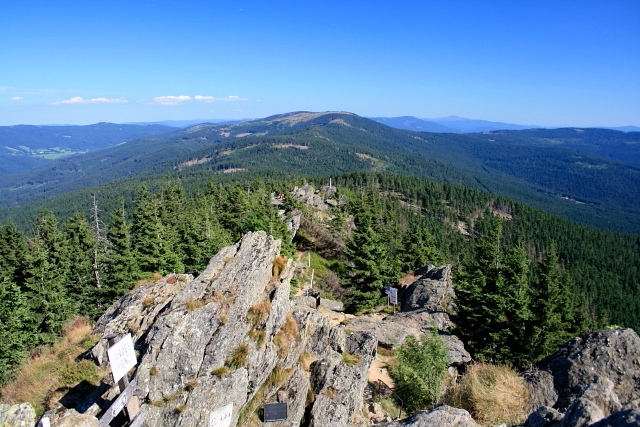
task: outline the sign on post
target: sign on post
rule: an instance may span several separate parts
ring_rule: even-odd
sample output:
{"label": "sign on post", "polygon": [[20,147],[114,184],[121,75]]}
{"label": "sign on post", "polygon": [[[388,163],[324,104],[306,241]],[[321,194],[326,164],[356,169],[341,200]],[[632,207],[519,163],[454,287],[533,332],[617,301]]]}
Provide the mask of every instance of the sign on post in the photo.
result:
{"label": "sign on post", "polygon": [[210,412],[209,421],[209,427],[228,427],[231,425],[233,409],[233,402],[223,407]]}
{"label": "sign on post", "polygon": [[99,426],[108,426],[111,421],[122,411],[128,402],[130,398],[134,395],[135,392],[136,382],[135,378],[116,399],[112,403],[103,416],[99,419]]}
{"label": "sign on post", "polygon": [[389,299],[391,304],[396,305],[397,303],[397,292],[398,290],[399,289],[391,287],[389,291]]}
{"label": "sign on post", "polygon": [[127,334],[123,338],[108,349],[107,352],[112,372],[114,382],[118,382],[123,377],[127,374],[127,372],[137,364],[137,361],[133,344],[131,334]]}

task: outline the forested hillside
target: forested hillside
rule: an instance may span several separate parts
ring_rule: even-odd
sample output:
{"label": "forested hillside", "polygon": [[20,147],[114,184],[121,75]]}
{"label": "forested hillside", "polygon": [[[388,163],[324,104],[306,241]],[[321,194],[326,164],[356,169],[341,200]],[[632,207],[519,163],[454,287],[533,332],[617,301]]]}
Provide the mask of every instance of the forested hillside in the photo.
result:
{"label": "forested hillside", "polygon": [[[183,185],[182,181],[168,178],[157,190],[138,185],[134,200],[119,200],[114,208],[105,209],[101,193],[91,203],[93,208],[60,218],[45,210],[34,217],[26,234],[7,222],[0,231],[0,269],[4,272],[0,292],[0,371],[5,375],[35,346],[55,340],[67,319],[76,314],[96,316],[140,280],[153,280],[153,276],[174,272],[199,273],[216,250],[237,240],[245,231],[264,230],[283,240],[283,255],[293,256],[296,249],[311,250],[333,259],[330,269],[317,279],[323,289],[346,302],[352,311],[371,308],[384,301],[383,285],[424,264],[456,263],[455,283],[459,295],[458,332],[476,357],[515,361],[524,365],[552,351],[556,344],[587,327],[614,324],[640,329],[640,237],[596,231],[488,193],[395,174],[353,173],[331,177],[332,188],[323,190],[332,201],[329,210],[318,216],[313,208],[295,199],[289,191],[308,182],[319,188],[327,185],[330,177],[278,177],[271,174],[228,182],[200,180]],[[292,243],[283,219],[297,208],[312,225],[303,226]]]}
{"label": "forested hillside", "polygon": [[633,165],[640,166],[640,132],[625,132],[613,130],[592,128],[587,129],[569,128],[559,129],[531,129],[519,131],[503,130],[473,134],[473,136],[487,140],[533,146],[550,146],[570,148],[595,155],[605,159]]}
{"label": "forested hillside", "polygon": [[[383,171],[416,176],[441,182],[487,190],[593,227],[639,234],[640,169],[636,166],[617,162],[575,147],[581,135],[585,135],[584,146],[592,146],[605,137],[593,136],[591,131],[571,130],[570,135],[558,134],[556,144],[542,144],[527,136],[529,131],[512,131],[521,139],[489,138],[493,135],[461,135],[403,131],[348,113],[302,113],[278,115],[255,121],[229,125],[203,124],[180,131],[167,138],[142,139],[97,152],[60,159],[25,173],[0,177],[0,205],[14,206],[128,177],[146,177],[168,173],[177,174],[186,182],[209,174],[252,173],[277,170],[290,173],[325,175],[357,171]],[[596,130],[620,141],[620,135],[634,135],[615,131]],[[640,146],[629,142],[621,143],[630,152],[639,153]]]}
{"label": "forested hillside", "polygon": [[36,126],[30,125],[0,126],[0,175],[15,173],[33,168],[49,160],[80,153],[85,153],[100,150],[139,138],[155,135],[167,134],[175,130],[171,127],[159,125],[133,125],[106,123],[99,123],[85,126]]}

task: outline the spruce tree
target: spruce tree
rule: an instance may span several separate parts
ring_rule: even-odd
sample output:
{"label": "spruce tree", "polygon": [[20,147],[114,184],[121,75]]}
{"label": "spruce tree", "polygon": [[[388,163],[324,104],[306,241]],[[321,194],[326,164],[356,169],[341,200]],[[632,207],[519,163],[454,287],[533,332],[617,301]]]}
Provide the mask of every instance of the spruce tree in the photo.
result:
{"label": "spruce tree", "polygon": [[383,290],[385,281],[393,281],[396,277],[390,265],[387,252],[381,235],[373,228],[373,218],[368,216],[363,217],[343,251],[343,255],[346,265],[346,279],[350,284],[350,299],[354,309],[358,311],[372,308],[384,302]]}
{"label": "spruce tree", "polygon": [[59,229],[54,215],[47,211],[43,211],[35,218],[33,236],[30,241],[29,267],[26,271],[26,285],[29,308],[31,315],[29,320],[33,322],[38,335],[38,342],[51,342],[61,330],[63,322],[67,320],[76,313],[76,304],[71,300],[66,287],[68,280],[71,260],[68,246],[63,234]]}
{"label": "spruce tree", "polygon": [[79,213],[75,213],[65,224],[64,230],[69,249],[69,257],[73,262],[73,266],[69,271],[68,279],[69,279],[68,289],[72,292],[76,299],[78,306],[79,312],[93,317],[100,308],[97,304],[99,301],[99,291],[98,287],[99,283],[96,283],[96,273],[94,270],[94,255],[97,250],[98,243],[95,239],[91,226],[83,215]]}
{"label": "spruce tree", "polygon": [[10,370],[24,360],[30,345],[36,344],[33,339],[34,337],[33,325],[29,320],[32,314],[28,312],[27,301],[27,297],[16,284],[7,279],[3,279],[0,283],[0,385],[2,385]]}
{"label": "spruce tree", "polygon": [[25,270],[27,266],[28,249],[25,236],[18,230],[12,222],[8,222],[4,227],[0,228],[0,269],[3,273],[4,277],[12,281],[19,286],[24,283],[25,274]]}
{"label": "spruce tree", "polygon": [[418,224],[414,223],[410,227],[404,234],[402,240],[398,256],[401,269],[406,272],[425,266],[429,264],[439,265],[442,261],[441,257],[435,245],[435,240],[430,232],[426,228],[422,227]]}
{"label": "spruce tree", "polygon": [[131,230],[132,238],[132,245],[137,263],[141,271],[145,272],[165,274],[175,270],[177,261],[166,238],[165,229],[160,214],[160,200],[152,196],[144,186],[139,190],[133,217],[133,222]]}
{"label": "spruce tree", "polygon": [[107,238],[108,246],[106,257],[106,273],[102,290],[102,299],[107,304],[118,298],[132,288],[133,284],[138,280],[140,274],[136,260],[132,249],[129,226],[125,213],[124,199],[120,197],[119,202],[119,206],[111,215],[111,221],[108,228]]}
{"label": "spruce tree", "polygon": [[479,237],[476,244],[475,256],[465,261],[458,272],[455,283],[457,311],[455,318],[458,333],[476,359],[514,363],[524,366],[531,361],[528,328],[531,317],[530,306],[531,300],[528,279],[529,261],[521,245],[504,254],[501,247],[502,229],[501,220],[496,219],[488,226],[488,235]]}
{"label": "spruce tree", "polygon": [[540,264],[540,277],[536,287],[535,301],[533,305],[534,316],[532,336],[533,340],[532,347],[536,349],[536,357],[541,358],[553,353],[562,344],[572,337],[584,331],[588,324],[588,318],[583,308],[582,301],[575,292],[567,272],[562,269],[559,263],[555,243],[548,250],[546,256]]}

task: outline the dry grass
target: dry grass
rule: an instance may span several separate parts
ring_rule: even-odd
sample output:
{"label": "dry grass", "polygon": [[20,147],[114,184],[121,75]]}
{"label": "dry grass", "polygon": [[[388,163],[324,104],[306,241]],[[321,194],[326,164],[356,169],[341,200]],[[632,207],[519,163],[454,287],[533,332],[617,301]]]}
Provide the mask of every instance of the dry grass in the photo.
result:
{"label": "dry grass", "polygon": [[288,347],[290,346],[293,341],[299,341],[300,335],[297,323],[290,313],[287,313],[285,321],[280,330],[274,338],[273,342],[279,347],[278,352],[278,357],[283,357],[286,355]]}
{"label": "dry grass", "polygon": [[200,300],[190,300],[186,302],[187,312],[188,313],[193,311],[205,305],[205,302]]}
{"label": "dry grass", "polygon": [[305,371],[309,371],[310,370],[310,366],[313,362],[317,360],[317,358],[313,357],[309,352],[305,351],[300,355],[299,360],[299,362]]}
{"label": "dry grass", "polygon": [[143,307],[147,307],[153,305],[155,302],[154,296],[148,295],[144,297],[143,302]]}
{"label": "dry grass", "polygon": [[250,322],[254,327],[258,327],[264,324],[268,317],[271,310],[271,304],[270,300],[266,299],[262,301],[253,305],[249,308],[247,317]]}
{"label": "dry grass", "polygon": [[225,378],[223,377],[227,376],[230,371],[229,367],[225,366],[221,366],[223,367],[214,368],[211,372],[214,376],[215,375],[220,378]]}
{"label": "dry grass", "polygon": [[458,385],[451,389],[446,398],[447,403],[452,406],[465,409],[470,412],[475,420],[484,425],[494,425],[504,423],[508,425],[521,424],[526,419],[529,395],[528,391],[521,378],[517,376],[516,372],[509,367],[482,363],[478,363],[468,367],[467,371]]}
{"label": "dry grass", "polygon": [[185,391],[190,392],[194,390],[200,384],[198,380],[194,379],[187,382],[184,388]]}
{"label": "dry grass", "polygon": [[279,256],[275,257],[274,262],[272,269],[272,276],[275,278],[279,278],[281,274],[285,267],[287,261],[287,257],[286,257]]}
{"label": "dry grass", "polygon": [[75,345],[81,343],[84,339],[88,337],[93,327],[90,320],[86,317],[82,316],[77,318],[66,324],[63,330],[63,334],[64,336],[70,344]]}
{"label": "dry grass", "polygon": [[70,322],[63,328],[64,336],[60,341],[49,347],[41,347],[17,373],[15,378],[4,386],[0,392],[2,403],[14,404],[25,402],[31,403],[39,415],[57,404],[57,400],[71,388],[81,381],[86,381],[90,383],[97,383],[99,379],[108,373],[105,369],[100,370],[96,365],[88,360],[75,361],[78,357],[95,344],[99,338],[95,336],[90,336],[91,324],[87,318],[79,317]]}
{"label": "dry grass", "polygon": [[222,293],[218,292],[214,292],[211,296],[207,301],[207,303],[211,302],[215,302],[218,303],[222,301],[223,301],[224,297]]}

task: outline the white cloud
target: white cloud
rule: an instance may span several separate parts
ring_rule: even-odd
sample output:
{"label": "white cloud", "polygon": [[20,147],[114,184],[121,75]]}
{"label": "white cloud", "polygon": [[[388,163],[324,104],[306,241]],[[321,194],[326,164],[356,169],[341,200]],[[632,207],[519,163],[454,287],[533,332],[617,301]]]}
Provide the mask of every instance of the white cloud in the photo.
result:
{"label": "white cloud", "polygon": [[150,102],[154,104],[163,105],[181,105],[182,102],[189,101],[193,100],[202,102],[209,103],[224,101],[247,101],[248,99],[235,96],[228,96],[220,98],[217,98],[213,96],[197,95],[192,97],[187,95],[182,95],[180,96],[160,96],[153,98]]}
{"label": "white cloud", "polygon": [[205,96],[197,95],[193,98],[196,100],[211,103],[211,102],[215,102],[216,100],[217,99],[212,96]]}
{"label": "white cloud", "polygon": [[19,100],[23,100],[25,98],[21,96],[13,96],[15,97],[11,97],[10,100],[19,101]]}
{"label": "white cloud", "polygon": [[122,98],[114,99],[100,98],[84,99],[81,97],[73,97],[67,100],[54,102],[53,104],[83,104],[92,103],[96,104],[101,103],[125,103],[129,101]]}
{"label": "white cloud", "polygon": [[235,96],[231,95],[233,96],[229,96],[222,98],[217,99],[220,101],[248,101],[248,99],[243,97]]}
{"label": "white cloud", "polygon": [[179,105],[181,101],[182,102],[184,101],[188,101],[192,99],[191,97],[186,95],[181,95],[183,96],[161,96],[153,98],[152,102],[157,104],[164,105]]}
{"label": "white cloud", "polygon": [[231,101],[246,101],[249,99],[236,96],[228,96],[220,98],[216,98],[212,96],[206,96],[196,95],[193,99],[198,100],[205,102],[210,102]]}

